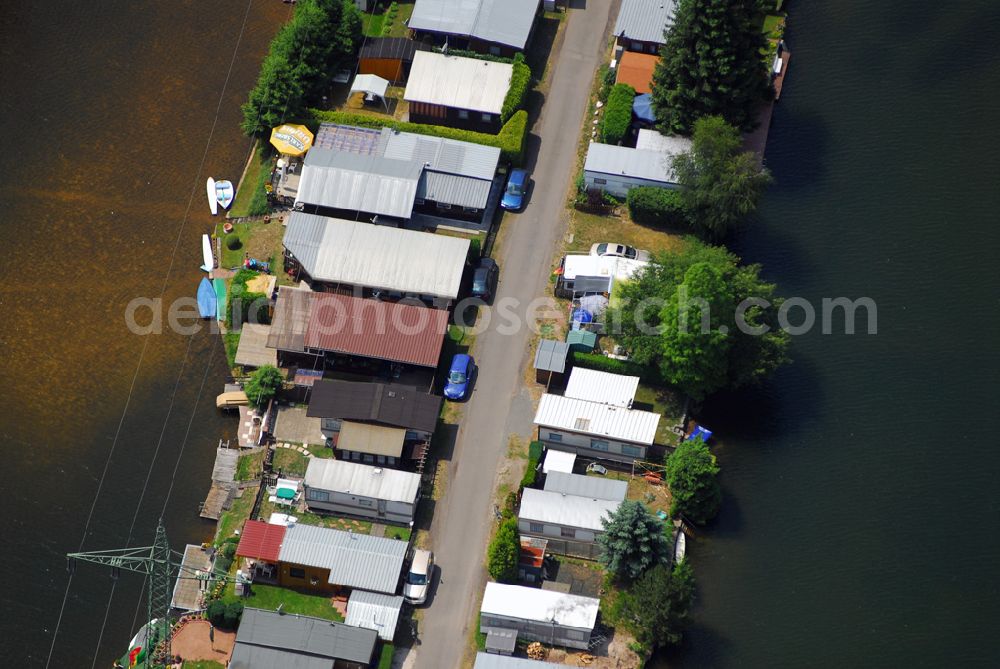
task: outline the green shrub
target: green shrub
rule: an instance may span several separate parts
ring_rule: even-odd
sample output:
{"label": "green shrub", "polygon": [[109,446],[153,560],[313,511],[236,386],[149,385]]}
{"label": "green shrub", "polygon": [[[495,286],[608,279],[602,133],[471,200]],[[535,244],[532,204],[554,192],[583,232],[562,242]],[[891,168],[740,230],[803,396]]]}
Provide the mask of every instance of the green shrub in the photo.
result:
{"label": "green shrub", "polygon": [[685,223],[685,209],[681,193],[677,190],[648,186],[633,187],[628,191],[627,200],[629,211],[632,218],[637,223],[659,227],[675,227]]}
{"label": "green shrub", "polygon": [[664,383],[655,366],[641,365],[632,361],[619,360],[599,354],[585,353],[574,351],[572,355],[572,361],[575,366],[607,372],[615,374],[631,376],[638,376],[642,381],[656,385]]}
{"label": "green shrub", "polygon": [[229,250],[236,251],[240,249],[244,245],[238,234],[231,233],[226,236],[225,241],[226,245]]}
{"label": "green shrub", "polygon": [[232,542],[227,542],[223,544],[221,552],[224,557],[230,560],[234,558],[237,548],[237,544]]}
{"label": "green shrub", "polygon": [[470,244],[467,256],[468,261],[474,263],[481,257],[481,239],[478,237],[474,237],[470,239]]}
{"label": "green shrub", "polygon": [[392,662],[394,654],[394,644],[387,642],[383,642],[381,649],[377,669],[392,669]]}
{"label": "green shrub", "polygon": [[[447,55],[508,64],[513,63],[516,57],[507,57],[486,53],[475,52],[477,51],[448,48]],[[439,53],[444,53],[443,47],[433,46],[432,51]]]}
{"label": "green shrub", "polygon": [[231,601],[225,605],[223,624],[224,629],[234,630],[238,627],[244,608],[244,604],[239,601]]}
{"label": "green shrub", "polygon": [[513,61],[513,70],[510,85],[502,106],[501,115],[501,122],[506,123],[515,112],[523,108],[525,99],[531,83],[532,74],[530,69],[524,61],[524,55],[518,52]]}
{"label": "green shrub", "polygon": [[224,627],[225,623],[226,604],[220,600],[215,600],[210,603],[206,611],[206,617],[213,626],[218,627]]}
{"label": "green shrub", "polygon": [[615,145],[619,144],[625,136],[631,123],[633,102],[635,95],[635,88],[626,84],[616,84],[612,88],[599,125],[599,135],[602,143]]}
{"label": "green shrub", "polygon": [[526,111],[522,110],[514,113],[497,135],[435,125],[411,123],[347,112],[315,110],[311,110],[312,120],[307,122],[314,131],[320,122],[326,122],[374,128],[388,127],[401,131],[440,137],[492,146],[500,148],[503,160],[519,165],[523,162],[523,146],[527,130],[528,115]]}
{"label": "green shrub", "polygon": [[543,444],[539,441],[533,441],[529,446],[529,455],[526,469],[521,481],[521,489],[533,486],[536,480],[538,467],[542,456],[542,450]]}
{"label": "green shrub", "polygon": [[606,64],[601,66],[601,86],[598,93],[598,99],[602,102],[606,103],[611,90],[614,85],[618,70],[610,69]]}
{"label": "green shrub", "polygon": [[520,540],[517,521],[515,517],[502,522],[496,534],[488,546],[488,573],[496,582],[515,582],[517,578],[517,568],[520,549]]}
{"label": "green shrub", "polygon": [[265,406],[274,396],[283,383],[284,377],[279,369],[271,365],[264,365],[256,370],[246,384],[244,390],[251,405],[260,408]]}
{"label": "green shrub", "polygon": [[515,517],[517,513],[518,499],[517,492],[511,491],[505,496],[504,503],[501,513],[505,520]]}

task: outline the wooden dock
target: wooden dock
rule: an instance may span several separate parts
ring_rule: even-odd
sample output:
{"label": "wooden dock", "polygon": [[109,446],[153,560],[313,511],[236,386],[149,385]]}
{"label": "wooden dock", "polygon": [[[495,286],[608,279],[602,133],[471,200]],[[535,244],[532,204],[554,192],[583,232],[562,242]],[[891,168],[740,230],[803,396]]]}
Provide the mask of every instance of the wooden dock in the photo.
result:
{"label": "wooden dock", "polygon": [[215,462],[213,466],[212,483],[205,500],[201,506],[200,517],[217,521],[222,512],[230,507],[235,490],[235,477],[240,450],[221,446],[217,450]]}
{"label": "wooden dock", "polygon": [[196,578],[196,572],[208,573],[211,569],[213,561],[210,553],[199,545],[188,544],[185,548],[179,575],[175,582],[171,604],[171,608],[185,611],[197,611],[202,609],[202,582]]}

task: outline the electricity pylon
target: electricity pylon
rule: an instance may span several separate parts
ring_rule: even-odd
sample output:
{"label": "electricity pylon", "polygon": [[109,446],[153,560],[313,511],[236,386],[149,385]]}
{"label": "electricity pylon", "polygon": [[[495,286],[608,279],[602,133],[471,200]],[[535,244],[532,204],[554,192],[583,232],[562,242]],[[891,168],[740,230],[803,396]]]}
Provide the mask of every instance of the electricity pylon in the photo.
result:
{"label": "electricity pylon", "polygon": [[[150,669],[165,669],[171,661],[169,616],[172,596],[172,586],[175,578],[205,578],[194,570],[182,565],[183,555],[170,549],[162,519],[158,523],[153,544],[151,546],[67,554],[69,571],[74,571],[76,560],[112,567],[112,578],[116,578],[122,569],[147,575],[147,645],[154,640],[152,647],[147,650],[146,666]],[[234,580],[223,574],[212,574],[213,579]]]}

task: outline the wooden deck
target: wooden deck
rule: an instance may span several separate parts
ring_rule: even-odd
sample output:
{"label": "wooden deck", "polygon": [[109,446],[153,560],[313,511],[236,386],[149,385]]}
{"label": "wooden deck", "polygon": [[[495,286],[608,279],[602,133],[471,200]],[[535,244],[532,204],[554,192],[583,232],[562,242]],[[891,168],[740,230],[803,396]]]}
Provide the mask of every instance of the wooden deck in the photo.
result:
{"label": "wooden deck", "polygon": [[212,560],[208,552],[199,545],[189,544],[185,548],[179,576],[175,582],[171,604],[171,608],[187,611],[197,611],[203,608],[202,599],[201,582],[195,578],[195,571],[208,572],[212,567]]}
{"label": "wooden deck", "polygon": [[224,448],[219,447],[217,452],[212,474],[212,484],[204,502],[201,504],[200,517],[211,520],[218,520],[223,510],[227,509],[231,503],[235,487],[234,483],[240,451],[236,449]]}

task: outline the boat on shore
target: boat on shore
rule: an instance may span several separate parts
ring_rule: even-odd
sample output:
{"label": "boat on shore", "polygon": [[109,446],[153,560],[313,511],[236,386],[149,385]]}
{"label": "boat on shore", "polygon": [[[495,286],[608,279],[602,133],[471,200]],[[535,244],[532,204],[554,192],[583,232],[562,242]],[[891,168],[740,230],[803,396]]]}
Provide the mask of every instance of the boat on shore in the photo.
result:
{"label": "boat on shore", "polygon": [[227,297],[227,292],[225,280],[220,278],[216,278],[212,280],[217,302],[217,320],[221,322],[225,322],[225,316]]}
{"label": "boat on shore", "polygon": [[215,180],[211,177],[207,178],[206,191],[211,213],[214,217],[218,212],[218,199]]}
{"label": "boat on shore", "polygon": [[212,248],[211,240],[208,234],[203,234],[202,237],[203,263],[201,269],[206,272],[211,272],[214,268],[215,264],[214,260],[214,256]]}
{"label": "boat on shore", "polygon": [[227,180],[215,181],[216,202],[223,210],[227,210],[233,202],[235,194],[235,190],[232,183]]}
{"label": "boat on shore", "polygon": [[215,288],[212,281],[207,278],[202,278],[197,293],[197,299],[200,316],[207,319],[216,317],[217,313],[217,298]]}

